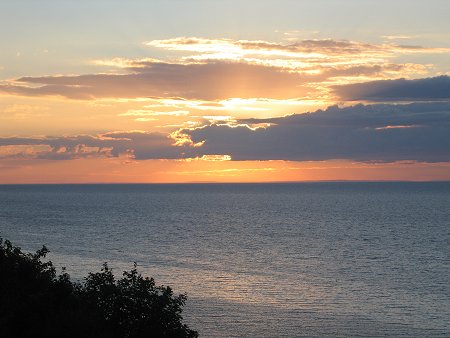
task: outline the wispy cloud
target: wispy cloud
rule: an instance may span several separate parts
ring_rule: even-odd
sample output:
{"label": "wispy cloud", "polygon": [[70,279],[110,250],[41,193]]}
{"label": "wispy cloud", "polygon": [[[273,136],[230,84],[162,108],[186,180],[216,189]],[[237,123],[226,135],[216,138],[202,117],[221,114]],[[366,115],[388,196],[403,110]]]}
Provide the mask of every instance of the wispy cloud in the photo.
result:
{"label": "wispy cloud", "polygon": [[382,35],[381,37],[388,40],[404,40],[413,39],[414,37],[415,36],[405,35]]}
{"label": "wispy cloud", "polygon": [[189,115],[189,111],[185,110],[167,111],[157,111],[146,109],[135,109],[131,110],[126,111],[128,112],[118,114],[118,116],[184,116]]}
{"label": "wispy cloud", "polygon": [[383,44],[379,45],[347,40],[319,39],[300,40],[289,43],[280,43],[257,40],[210,39],[191,37],[176,38],[163,40],[153,40],[147,43],[148,46],[156,47],[171,50],[184,51],[217,55],[221,53],[225,56],[229,55],[235,59],[236,56],[241,57],[254,55],[277,56],[299,58],[309,58],[313,57],[322,58],[333,56],[351,55],[355,56],[364,55],[384,56],[399,53],[436,53],[449,52],[449,48],[434,48],[408,45],[388,44]]}
{"label": "wispy cloud", "polygon": [[169,62],[151,58],[135,59],[117,58],[93,61],[96,65],[110,67],[117,72],[89,74],[82,75],[25,77],[3,82],[0,86],[0,92],[14,95],[35,96],[60,96],[72,99],[87,100],[103,99],[178,98],[197,100],[215,101],[233,98],[265,98],[282,100],[327,98],[332,85],[404,77],[409,78],[427,74],[430,69],[430,65],[411,62],[394,62],[399,55],[449,53],[450,49],[396,44],[371,44],[354,41],[325,39],[317,40],[298,40],[294,42],[282,43],[254,40],[210,39],[186,37],[162,40],[153,40],[147,43],[148,46],[182,53],[178,58]]}
{"label": "wispy cloud", "polygon": [[210,39],[191,37],[183,37],[163,40],[154,40],[147,43],[147,46],[188,53],[180,59],[189,62],[212,60],[229,60],[271,66],[281,67],[305,74],[316,74],[333,69],[338,71],[350,68],[377,66],[381,68],[390,63],[392,59],[401,55],[416,54],[431,54],[450,53],[450,48],[437,48],[414,45],[386,44],[371,44],[357,41],[326,39],[309,39],[297,40],[287,43],[283,43],[255,40]]}

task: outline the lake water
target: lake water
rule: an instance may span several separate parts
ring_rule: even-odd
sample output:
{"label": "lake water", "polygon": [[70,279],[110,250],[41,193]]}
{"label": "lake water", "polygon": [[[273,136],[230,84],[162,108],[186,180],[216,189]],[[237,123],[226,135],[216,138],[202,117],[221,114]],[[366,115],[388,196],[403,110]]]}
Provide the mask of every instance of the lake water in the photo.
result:
{"label": "lake water", "polygon": [[0,236],[29,251],[34,251],[44,244],[52,251],[50,258],[58,266],[66,266],[73,279],[80,279],[90,271],[97,271],[106,260],[117,274],[132,267],[134,260],[143,274],[155,277],[157,284],[171,285],[177,293],[188,293],[188,300],[183,313],[187,323],[204,337],[401,336],[410,337],[450,337],[450,183],[334,183],[271,184],[106,185],[22,185],[0,186]]}

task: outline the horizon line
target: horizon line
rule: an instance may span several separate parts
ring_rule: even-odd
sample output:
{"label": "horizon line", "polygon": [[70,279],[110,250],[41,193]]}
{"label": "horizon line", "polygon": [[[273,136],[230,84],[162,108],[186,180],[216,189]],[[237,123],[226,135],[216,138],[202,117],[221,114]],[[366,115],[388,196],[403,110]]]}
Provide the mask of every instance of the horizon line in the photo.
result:
{"label": "horizon line", "polygon": [[319,183],[450,183],[450,180],[306,180],[304,181],[266,181],[256,182],[252,181],[238,182],[203,181],[177,182],[85,182],[87,183],[79,182],[61,182],[39,183],[0,183],[0,186],[11,186],[18,185],[22,186],[29,185],[75,185],[147,185],[187,185],[191,184],[200,185],[206,185],[219,184],[223,185],[234,184],[292,184]]}

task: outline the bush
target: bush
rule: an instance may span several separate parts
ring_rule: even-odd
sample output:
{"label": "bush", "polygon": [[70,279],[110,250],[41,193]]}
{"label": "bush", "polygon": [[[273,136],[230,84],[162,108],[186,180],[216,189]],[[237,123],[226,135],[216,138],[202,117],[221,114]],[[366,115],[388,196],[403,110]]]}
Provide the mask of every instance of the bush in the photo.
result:
{"label": "bush", "polygon": [[182,322],[182,309],[186,301],[186,295],[174,295],[171,287],[157,286],[152,278],[143,277],[137,272],[136,265],[129,271],[125,271],[122,278],[116,280],[106,262],[99,273],[89,273],[82,284],[71,282],[68,274],[63,271],[58,277],[52,262],[41,261],[49,251],[45,246],[34,254],[23,253],[18,247],[14,247],[8,240],[3,241],[0,237],[0,333],[2,337],[138,337],[198,337],[198,333]]}

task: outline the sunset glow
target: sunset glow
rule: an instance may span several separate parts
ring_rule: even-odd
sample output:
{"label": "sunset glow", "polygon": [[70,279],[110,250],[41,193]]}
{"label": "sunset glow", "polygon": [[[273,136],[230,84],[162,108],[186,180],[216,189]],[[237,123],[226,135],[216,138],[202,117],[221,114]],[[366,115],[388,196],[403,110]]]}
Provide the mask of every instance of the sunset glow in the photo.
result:
{"label": "sunset glow", "polygon": [[[73,22],[53,22],[65,10],[63,5],[45,1],[38,4],[19,2],[0,5],[0,26],[11,35],[0,39],[4,53],[0,56],[0,183],[165,182],[246,182],[332,180],[450,180],[450,144],[450,43],[445,33],[450,28],[448,20],[435,13],[450,11],[447,1],[427,7],[430,15],[424,19],[424,32],[406,24],[423,13],[422,5],[410,4],[400,23],[390,23],[381,29],[382,23],[359,22],[359,30],[341,29],[331,20],[324,22],[331,12],[351,20],[371,10],[357,5],[348,15],[336,0],[326,6],[316,5],[312,11],[310,2],[275,2],[263,10],[300,13],[298,18],[287,13],[282,25],[269,21],[264,25],[256,19],[250,19],[248,12],[232,13],[224,9],[213,31],[209,30],[198,21],[187,28],[177,15],[169,14],[167,4],[161,1],[155,6],[138,1],[122,12],[119,3],[110,4],[111,22],[121,22],[120,28],[105,24],[104,31],[92,29],[96,18],[89,14],[83,27],[74,31]],[[214,11],[200,1],[193,1],[190,6],[176,2],[192,20],[213,15]],[[33,30],[37,19],[21,13],[22,8],[31,6],[45,17],[37,30]],[[30,20],[23,24],[27,35],[10,30],[13,16]],[[84,9],[99,10],[101,5],[84,3],[73,15],[81,22]],[[167,29],[157,28],[157,17],[165,18]],[[250,0],[244,7],[251,11],[259,5]],[[399,13],[405,8],[396,3],[391,10]],[[144,8],[150,17],[145,20],[140,14]],[[259,34],[245,20],[253,20]],[[307,19],[312,13],[318,18],[314,22]],[[44,12],[52,7],[52,14]]]}

